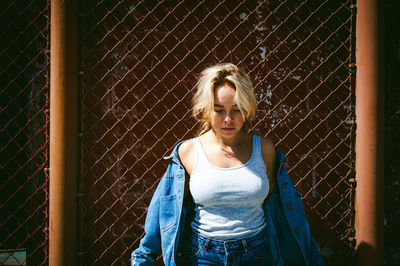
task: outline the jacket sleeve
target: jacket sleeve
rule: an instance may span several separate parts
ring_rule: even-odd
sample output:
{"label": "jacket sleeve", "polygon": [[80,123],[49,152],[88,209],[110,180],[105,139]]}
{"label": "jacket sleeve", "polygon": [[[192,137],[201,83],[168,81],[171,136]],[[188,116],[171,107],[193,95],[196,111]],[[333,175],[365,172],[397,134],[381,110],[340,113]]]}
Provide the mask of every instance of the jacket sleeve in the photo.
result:
{"label": "jacket sleeve", "polygon": [[146,218],[145,225],[145,236],[141,240],[138,248],[132,252],[131,259],[131,266],[142,266],[153,265],[157,257],[161,250],[161,241],[159,221],[160,192],[164,178],[163,178],[157,188],[153,196],[149,206]]}
{"label": "jacket sleeve", "polygon": [[311,241],[311,265],[320,266],[324,266],[326,265],[324,260],[321,254],[321,252],[318,245],[312,236]]}
{"label": "jacket sleeve", "polygon": [[[283,162],[287,160],[285,156],[277,149],[277,153],[281,162],[277,177],[276,193],[272,193],[270,197],[270,208],[273,212],[273,219],[275,230],[277,230],[280,250],[284,258],[289,261],[302,258],[307,260],[307,265],[326,265],[319,249],[318,245],[311,235],[309,223],[306,216],[300,192],[296,189],[287,172]],[[291,211],[287,208],[281,208],[284,206],[291,206]],[[296,228],[299,229],[299,233],[294,233]],[[299,249],[294,248],[298,245]]]}

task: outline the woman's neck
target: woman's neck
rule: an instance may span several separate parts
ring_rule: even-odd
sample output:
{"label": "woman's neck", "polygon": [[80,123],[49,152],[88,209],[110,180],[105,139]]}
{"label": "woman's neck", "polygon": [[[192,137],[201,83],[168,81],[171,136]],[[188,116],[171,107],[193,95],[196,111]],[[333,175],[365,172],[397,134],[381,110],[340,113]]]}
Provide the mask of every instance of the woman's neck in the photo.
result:
{"label": "woman's neck", "polygon": [[226,147],[236,147],[241,145],[247,140],[248,136],[248,134],[242,131],[241,131],[237,134],[231,138],[225,138],[217,134],[216,134],[212,129],[205,133],[205,134],[209,139],[211,142],[223,148]]}

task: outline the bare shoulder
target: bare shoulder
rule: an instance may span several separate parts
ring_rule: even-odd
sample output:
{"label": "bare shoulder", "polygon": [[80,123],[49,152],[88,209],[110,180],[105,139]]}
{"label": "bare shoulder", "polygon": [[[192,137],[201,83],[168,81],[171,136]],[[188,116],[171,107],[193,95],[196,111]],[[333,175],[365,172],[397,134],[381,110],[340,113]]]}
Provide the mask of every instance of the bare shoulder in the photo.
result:
{"label": "bare shoulder", "polygon": [[193,141],[189,140],[184,142],[179,146],[178,150],[178,154],[181,162],[188,173],[190,175],[194,167],[194,163],[195,155]]}
{"label": "bare shoulder", "polygon": [[275,146],[273,142],[270,138],[263,138],[262,136],[261,141],[261,149],[264,161],[266,163],[267,169],[269,165],[274,165],[276,161],[276,153]]}

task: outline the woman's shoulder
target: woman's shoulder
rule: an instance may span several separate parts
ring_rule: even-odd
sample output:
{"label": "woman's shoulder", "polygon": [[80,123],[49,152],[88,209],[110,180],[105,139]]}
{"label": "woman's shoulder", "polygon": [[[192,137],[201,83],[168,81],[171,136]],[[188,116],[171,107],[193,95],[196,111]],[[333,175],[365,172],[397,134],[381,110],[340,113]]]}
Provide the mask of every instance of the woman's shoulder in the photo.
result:
{"label": "woman's shoulder", "polygon": [[192,139],[188,139],[186,140],[185,140],[179,145],[178,150],[178,154],[180,158],[184,157],[190,153],[194,150],[194,145]]}
{"label": "woman's shoulder", "polygon": [[260,140],[261,147],[263,151],[273,152],[274,149],[275,151],[275,146],[274,142],[271,137],[266,136],[268,137],[259,136]]}
{"label": "woman's shoulder", "polygon": [[276,152],[275,145],[273,141],[270,137],[260,137],[261,149],[262,155],[265,163],[269,165],[271,165],[275,164],[276,158]]}
{"label": "woman's shoulder", "polygon": [[189,139],[185,141],[178,147],[178,152],[179,158],[182,164],[188,173],[190,174],[192,169],[193,169],[194,165],[193,163],[195,154],[194,151],[194,145],[192,139]]}

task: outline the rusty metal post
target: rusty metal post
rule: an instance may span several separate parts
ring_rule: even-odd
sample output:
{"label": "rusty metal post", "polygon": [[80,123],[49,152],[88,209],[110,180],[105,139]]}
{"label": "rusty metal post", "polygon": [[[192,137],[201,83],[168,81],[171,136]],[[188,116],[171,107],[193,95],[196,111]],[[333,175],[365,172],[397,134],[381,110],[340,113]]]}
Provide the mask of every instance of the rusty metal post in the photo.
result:
{"label": "rusty metal post", "polygon": [[76,200],[78,164],[77,134],[78,130],[78,55],[77,42],[78,38],[77,23],[77,0],[70,1],[54,0],[51,4],[51,41],[50,46],[51,50],[50,63],[50,178],[49,185],[50,189],[49,204],[50,213],[49,232],[49,265],[76,265],[76,238],[77,232],[76,228],[77,206]]}
{"label": "rusty metal post", "polygon": [[383,67],[380,45],[382,39],[380,27],[380,9],[378,0],[364,0],[357,2],[356,49],[357,74],[356,81],[356,117],[357,121],[356,142],[356,177],[357,181],[356,196],[356,248],[359,260],[359,265],[383,265],[383,187],[384,171],[383,150],[384,146],[383,139],[383,102],[384,98]]}

